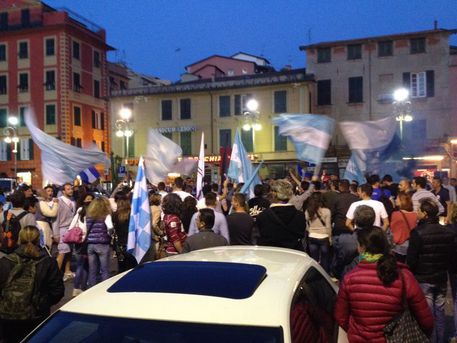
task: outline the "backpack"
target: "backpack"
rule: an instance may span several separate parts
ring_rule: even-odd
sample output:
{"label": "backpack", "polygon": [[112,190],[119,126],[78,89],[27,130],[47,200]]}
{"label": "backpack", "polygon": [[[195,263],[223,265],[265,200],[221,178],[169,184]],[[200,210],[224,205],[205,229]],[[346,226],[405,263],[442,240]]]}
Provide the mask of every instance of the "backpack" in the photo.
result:
{"label": "backpack", "polygon": [[7,280],[0,294],[0,318],[11,320],[27,320],[34,319],[36,316],[38,304],[38,292],[35,292],[36,266],[42,260],[24,259],[15,253],[4,256],[15,264],[13,268],[10,272]]}
{"label": "backpack", "polygon": [[14,251],[17,246],[17,244],[19,233],[22,227],[21,228],[20,220],[29,212],[25,211],[16,216],[12,212],[6,211],[3,214],[3,221],[1,225],[0,232],[0,250],[1,250],[7,253]]}
{"label": "backpack", "polygon": [[385,208],[388,215],[389,221],[394,210],[394,207],[390,198],[385,192],[385,190],[381,188],[381,196],[379,201],[382,202]]}

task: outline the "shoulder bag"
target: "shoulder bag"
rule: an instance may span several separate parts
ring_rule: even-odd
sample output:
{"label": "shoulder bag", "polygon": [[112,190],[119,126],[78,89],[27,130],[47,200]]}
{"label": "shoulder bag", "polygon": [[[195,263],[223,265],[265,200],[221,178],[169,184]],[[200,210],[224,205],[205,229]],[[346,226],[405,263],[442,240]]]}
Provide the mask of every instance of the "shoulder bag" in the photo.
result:
{"label": "shoulder bag", "polygon": [[402,271],[399,269],[402,285],[402,299],[403,311],[394,317],[383,329],[385,338],[387,343],[421,343],[430,342],[429,338],[425,334],[420,327],[410,310],[407,301],[404,277]]}

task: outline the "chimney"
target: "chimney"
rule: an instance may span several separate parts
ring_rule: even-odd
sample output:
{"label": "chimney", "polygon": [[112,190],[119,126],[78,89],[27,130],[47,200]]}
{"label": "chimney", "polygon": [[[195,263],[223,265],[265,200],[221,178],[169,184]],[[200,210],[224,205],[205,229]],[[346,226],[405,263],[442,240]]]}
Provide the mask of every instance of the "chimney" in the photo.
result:
{"label": "chimney", "polygon": [[438,28],[438,21],[436,20],[434,20],[434,30],[437,30]]}

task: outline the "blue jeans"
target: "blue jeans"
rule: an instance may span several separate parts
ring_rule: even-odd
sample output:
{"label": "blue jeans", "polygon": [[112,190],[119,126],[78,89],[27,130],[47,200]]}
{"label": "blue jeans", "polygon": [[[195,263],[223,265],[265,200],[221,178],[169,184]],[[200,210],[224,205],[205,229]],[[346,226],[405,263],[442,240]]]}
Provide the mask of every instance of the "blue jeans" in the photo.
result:
{"label": "blue jeans", "polygon": [[84,290],[87,288],[88,274],[88,256],[86,253],[76,252],[75,250],[74,255],[76,259],[76,269],[74,281],[74,289],[79,289]]}
{"label": "blue jeans", "polygon": [[320,264],[327,273],[329,272],[330,248],[329,238],[321,239],[309,238],[309,248],[310,256],[315,260],[320,263]]}
{"label": "blue jeans", "polygon": [[88,244],[88,252],[89,272],[88,283],[89,287],[94,286],[97,282],[97,276],[101,273],[101,282],[109,278],[110,251],[109,244]]}
{"label": "blue jeans", "polygon": [[451,289],[453,301],[453,311],[454,325],[455,331],[453,336],[457,338],[457,274],[453,273],[449,273],[449,276]]}
{"label": "blue jeans", "polygon": [[435,325],[433,331],[432,338],[432,342],[437,343],[444,342],[445,339],[444,335],[445,331],[445,312],[444,307],[445,307],[447,287],[447,283],[438,284],[420,283],[420,286],[424,294],[428,304],[431,310],[435,320]]}

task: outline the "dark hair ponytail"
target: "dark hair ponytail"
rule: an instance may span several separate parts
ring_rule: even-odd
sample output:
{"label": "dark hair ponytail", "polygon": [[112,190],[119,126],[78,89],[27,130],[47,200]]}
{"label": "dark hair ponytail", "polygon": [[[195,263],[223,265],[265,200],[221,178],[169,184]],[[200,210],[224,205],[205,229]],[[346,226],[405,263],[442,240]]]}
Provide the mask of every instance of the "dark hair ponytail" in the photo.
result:
{"label": "dark hair ponytail", "polygon": [[368,253],[373,254],[380,254],[384,255],[377,261],[377,275],[386,287],[398,278],[398,271],[396,258],[391,253],[389,243],[385,233],[380,227],[373,227],[371,228],[365,228],[358,231],[357,236],[359,245],[363,246]]}
{"label": "dark hair ponytail", "polygon": [[394,282],[398,277],[398,271],[396,258],[390,253],[386,253],[380,258],[377,263],[377,274],[379,278],[385,286],[388,286]]}

